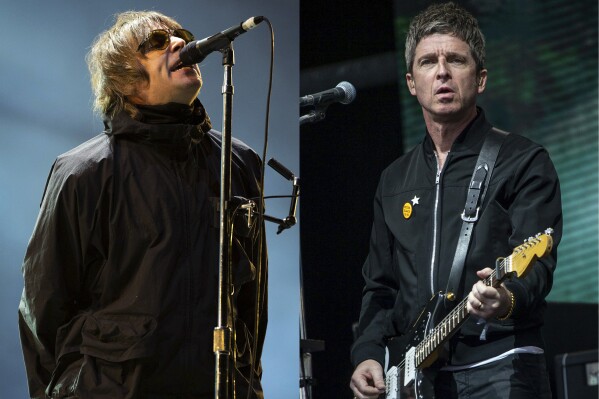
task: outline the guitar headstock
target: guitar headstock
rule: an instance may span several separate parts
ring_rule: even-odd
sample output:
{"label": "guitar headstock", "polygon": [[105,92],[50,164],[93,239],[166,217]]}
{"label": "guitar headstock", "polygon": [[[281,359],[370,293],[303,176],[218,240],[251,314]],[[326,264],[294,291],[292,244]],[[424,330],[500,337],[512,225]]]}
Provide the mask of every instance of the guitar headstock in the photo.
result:
{"label": "guitar headstock", "polygon": [[513,252],[509,257],[509,262],[506,262],[506,273],[512,273],[520,278],[526,275],[536,260],[548,254],[551,250],[553,244],[553,240],[550,234],[554,231],[551,229],[547,229],[544,233],[540,233],[533,237],[528,238],[523,244],[515,248]]}

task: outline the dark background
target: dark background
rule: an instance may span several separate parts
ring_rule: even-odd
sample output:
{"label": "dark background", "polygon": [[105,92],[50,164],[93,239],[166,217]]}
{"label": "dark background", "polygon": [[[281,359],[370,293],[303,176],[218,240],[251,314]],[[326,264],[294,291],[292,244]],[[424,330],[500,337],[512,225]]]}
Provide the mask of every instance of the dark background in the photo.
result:
{"label": "dark background", "polygon": [[302,179],[301,222],[300,235],[307,333],[309,338],[325,340],[325,350],[312,355],[313,377],[317,380],[312,392],[314,398],[349,398],[353,396],[348,388],[352,371],[349,359],[349,350],[353,341],[352,324],[358,320],[363,282],[361,278],[361,267],[367,253],[372,219],[372,201],[381,171],[402,153],[400,103],[394,49],[393,3],[389,1],[375,1],[359,7],[353,6],[357,2],[329,1],[319,2],[303,0],[300,5],[300,94],[304,95],[328,89],[345,80],[353,84],[357,91],[356,100],[347,105],[334,104],[329,107],[324,122],[300,126],[300,167]]}
{"label": "dark background", "polygon": [[304,95],[328,89],[345,80],[353,84],[357,91],[356,99],[349,105],[334,104],[329,107],[324,122],[300,126],[300,166],[302,182],[301,218],[300,235],[307,333],[309,338],[325,340],[325,351],[312,354],[313,375],[317,384],[313,389],[313,398],[352,398],[348,387],[352,370],[349,363],[349,349],[353,340],[352,325],[359,317],[362,282],[360,275],[361,265],[367,253],[372,217],[372,200],[380,171],[401,154],[401,122],[396,68],[393,62],[378,61],[369,57],[387,53],[394,50],[393,10],[391,1],[373,1],[359,8],[340,1],[301,1],[300,6],[300,94]]}
{"label": "dark background", "polygon": [[[329,107],[324,121],[300,127],[300,167],[302,180],[301,223],[300,235],[307,338],[324,340],[325,350],[312,354],[312,373],[316,381],[312,398],[352,398],[349,383],[352,371],[349,359],[350,347],[353,341],[352,324],[358,320],[363,282],[360,271],[367,254],[372,216],[372,201],[381,170],[420,139],[424,133],[418,103],[407,94],[404,81],[403,31],[410,17],[431,1],[400,2],[388,1],[363,2],[333,0],[325,1],[302,0],[300,7],[300,94],[304,95],[328,89],[346,79],[357,88],[357,99],[349,105],[334,104]],[[520,131],[531,128],[527,135],[548,147],[553,158],[567,165],[578,159],[580,169],[589,164],[584,156],[590,157],[591,169],[581,172],[591,179],[564,189],[564,216],[571,224],[570,209],[576,198],[586,198],[588,202],[577,204],[592,226],[583,234],[589,243],[574,246],[579,250],[588,250],[577,269],[582,274],[574,279],[572,272],[576,259],[566,255],[560,258],[556,279],[546,316],[544,331],[548,367],[553,385],[555,355],[597,348],[597,169],[596,76],[579,89],[581,94],[591,96],[584,109],[578,109],[568,102],[576,98],[565,93],[559,102],[553,101],[553,108],[532,103],[534,98],[548,99],[549,93],[536,93],[535,84],[556,92],[550,72],[528,75],[528,80],[507,79],[513,69],[532,70],[527,68],[531,62],[543,64],[547,53],[531,55],[515,48],[512,54],[506,51],[506,41],[513,40],[502,33],[525,26],[531,18],[540,19],[544,16],[535,12],[541,2],[527,1],[520,3],[509,1],[483,1],[478,9],[473,9],[468,2],[459,2],[472,12],[480,12],[482,31],[491,30],[487,46],[489,65],[497,65],[491,70],[487,92],[496,91],[497,97],[483,98],[493,121],[505,129]],[[566,111],[560,118],[572,118],[572,112],[586,115],[593,108],[595,121],[573,132],[557,132],[576,150],[587,148],[585,154],[579,155],[551,140],[542,127],[535,129],[545,115],[555,116],[562,108]],[[569,36],[553,24],[532,44],[522,39],[522,44],[543,49],[552,45],[568,48],[558,40]],[[596,28],[589,53],[579,56],[595,67],[590,71],[581,64],[568,72],[581,78],[586,73],[596,75]],[[559,7],[549,13],[563,24],[572,24],[576,18],[568,12],[558,19]],[[567,224],[561,249],[568,249],[573,230]],[[562,180],[574,179],[566,167],[559,166],[558,171]],[[581,14],[591,2],[575,1]],[[504,88],[510,86],[519,90],[517,99]],[[505,15],[493,25],[493,16],[502,10]],[[596,22],[596,5],[588,10]],[[584,187],[591,189],[585,194],[572,191]],[[555,59],[562,60],[568,56],[565,51]],[[581,134],[588,134],[592,139],[582,141]]]}

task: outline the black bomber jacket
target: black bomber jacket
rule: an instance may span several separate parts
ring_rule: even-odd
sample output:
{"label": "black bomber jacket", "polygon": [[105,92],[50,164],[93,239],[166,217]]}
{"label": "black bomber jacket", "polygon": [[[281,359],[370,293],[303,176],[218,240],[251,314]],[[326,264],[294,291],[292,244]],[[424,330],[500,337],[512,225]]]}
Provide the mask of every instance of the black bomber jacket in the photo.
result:
{"label": "black bomber jacket", "polygon": [[[427,134],[423,142],[394,162],[382,173],[374,201],[374,219],[368,256],[363,267],[364,286],[358,337],[352,348],[352,361],[355,366],[366,359],[373,359],[384,365],[386,343],[390,338],[407,332],[434,294],[445,290],[459,235],[468,186],[486,134],[491,128],[482,110],[478,108],[478,116],[455,141],[440,172],[432,141]],[[559,183],[556,172],[547,152],[544,148],[519,135],[509,134],[501,147],[479,220],[475,225],[462,276],[462,292],[458,293],[458,300],[467,295],[478,278],[475,271],[488,267],[495,267],[496,258],[510,255],[513,249],[535,234],[552,227],[554,245],[550,254],[535,263],[526,278],[509,280],[505,285],[514,294],[515,306],[511,317],[504,321],[489,320],[485,339],[481,339],[483,324],[477,324],[473,317],[467,320],[449,343],[449,361],[456,366],[490,358],[513,348],[531,345],[543,347],[540,330],[546,305],[545,298],[551,289],[557,257],[557,248],[562,232],[562,216]],[[410,204],[411,210],[404,214],[404,204]]]}

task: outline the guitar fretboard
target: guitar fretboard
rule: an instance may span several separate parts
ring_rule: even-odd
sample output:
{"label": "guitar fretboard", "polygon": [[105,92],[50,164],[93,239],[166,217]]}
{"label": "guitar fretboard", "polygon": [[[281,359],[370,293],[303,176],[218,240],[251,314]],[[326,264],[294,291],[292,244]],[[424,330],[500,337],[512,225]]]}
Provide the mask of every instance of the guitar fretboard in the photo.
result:
{"label": "guitar fretboard", "polygon": [[[465,298],[456,306],[450,312],[438,325],[434,327],[422,341],[416,346],[415,355],[415,359],[416,367],[418,367],[445,341],[450,337],[467,318],[469,314],[467,310],[467,298]],[[501,260],[497,270],[496,268],[490,276],[483,281],[488,286],[498,286],[504,278],[506,274],[506,270],[510,270],[509,265],[514,254]],[[498,269],[500,275],[498,279],[497,274]]]}

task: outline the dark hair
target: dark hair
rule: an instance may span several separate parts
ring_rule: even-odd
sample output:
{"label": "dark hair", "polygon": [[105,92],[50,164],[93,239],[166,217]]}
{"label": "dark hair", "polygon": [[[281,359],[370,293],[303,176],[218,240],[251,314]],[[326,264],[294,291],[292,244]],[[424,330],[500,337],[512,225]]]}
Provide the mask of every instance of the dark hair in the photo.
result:
{"label": "dark hair", "polygon": [[405,48],[405,55],[407,70],[410,74],[412,71],[416,48],[419,42],[424,38],[436,33],[452,35],[462,40],[468,44],[477,66],[477,73],[484,69],[485,57],[485,40],[483,35],[479,28],[477,20],[468,12],[464,9],[451,2],[447,3],[433,4],[419,14],[411,21],[406,39]]}

